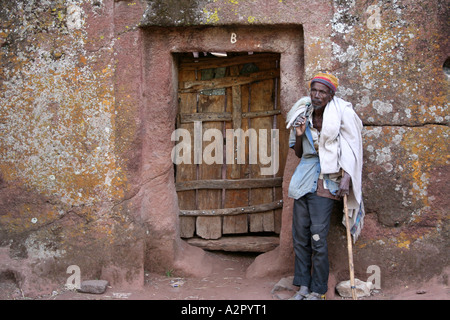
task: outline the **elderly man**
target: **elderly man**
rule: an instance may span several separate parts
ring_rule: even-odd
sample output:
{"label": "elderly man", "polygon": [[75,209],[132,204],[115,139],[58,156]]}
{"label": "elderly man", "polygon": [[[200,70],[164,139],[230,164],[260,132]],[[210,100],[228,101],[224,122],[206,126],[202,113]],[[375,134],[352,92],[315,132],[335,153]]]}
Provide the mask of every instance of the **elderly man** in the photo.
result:
{"label": "elderly man", "polygon": [[294,198],[293,221],[292,229],[295,258],[294,285],[299,286],[299,290],[291,299],[295,300],[310,299],[324,299],[327,288],[329,269],[327,239],[331,215],[335,202],[348,194],[348,206],[350,210],[352,233],[355,240],[362,226],[364,213],[362,204],[361,189],[362,154],[362,122],[354,111],[351,104],[334,96],[338,86],[338,79],[329,73],[319,73],[310,82],[310,97],[301,98],[292,108],[287,117],[288,128],[292,127],[289,144],[301,160],[292,177],[289,188],[289,197]]}

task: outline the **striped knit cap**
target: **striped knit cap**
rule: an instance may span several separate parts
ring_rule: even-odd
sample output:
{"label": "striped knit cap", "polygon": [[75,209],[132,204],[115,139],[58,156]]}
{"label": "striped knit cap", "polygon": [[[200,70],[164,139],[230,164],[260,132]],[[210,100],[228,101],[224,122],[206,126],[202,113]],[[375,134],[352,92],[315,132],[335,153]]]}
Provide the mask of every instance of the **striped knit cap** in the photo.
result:
{"label": "striped knit cap", "polygon": [[337,89],[339,82],[339,80],[333,75],[329,73],[319,73],[314,76],[310,83],[310,87],[314,82],[318,82],[327,86],[328,87],[335,93]]}

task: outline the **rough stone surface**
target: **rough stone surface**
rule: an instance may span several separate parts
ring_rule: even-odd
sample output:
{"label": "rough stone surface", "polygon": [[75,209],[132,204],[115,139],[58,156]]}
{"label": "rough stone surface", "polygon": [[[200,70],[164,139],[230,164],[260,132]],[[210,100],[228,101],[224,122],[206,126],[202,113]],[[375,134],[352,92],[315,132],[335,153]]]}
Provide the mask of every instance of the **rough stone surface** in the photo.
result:
{"label": "rough stone surface", "polygon": [[280,300],[286,300],[292,297],[299,288],[295,286],[292,284],[294,276],[289,276],[291,277],[285,277],[280,279],[274,286],[271,291],[272,297],[273,297]]}
{"label": "rough stone surface", "polygon": [[291,277],[285,277],[279,280],[274,286],[271,292],[273,295],[275,292],[282,291],[287,291],[296,292],[298,289],[298,287],[297,287],[292,284],[293,282],[294,276],[289,276]]}
{"label": "rough stone surface", "polygon": [[77,291],[84,293],[101,294],[105,292],[109,283],[105,280],[87,280],[81,282],[80,287]]}
{"label": "rough stone surface", "polygon": [[[263,1],[200,0],[172,1],[85,0],[75,1],[19,0],[0,3],[0,270],[14,275],[25,294],[47,293],[66,282],[68,265],[79,265],[83,278],[102,278],[114,285],[138,287],[144,285],[143,268],[162,273],[172,269],[201,276],[211,272],[211,262],[200,249],[188,245],[179,238],[177,199],[170,153],[174,143],[169,138],[174,127],[177,105],[177,88],[175,52],[206,51],[268,51],[281,53],[281,107],[284,114],[305,91],[309,80],[319,70],[333,71],[341,81],[337,95],[351,102],[364,123],[364,196],[367,214],[365,227],[355,247],[355,272],[365,278],[368,265],[380,265],[383,281],[410,277],[427,279],[441,272],[449,262],[445,251],[448,246],[448,122],[449,8],[446,1],[405,0],[374,2],[347,0],[319,1],[273,0]],[[289,150],[283,184],[284,202],[279,248],[257,257],[246,273],[249,277],[293,272],[291,227],[292,200],[287,198],[287,186],[298,159]],[[346,248],[340,217],[335,216],[330,233],[330,257],[333,277],[344,281]],[[237,35],[235,44],[230,41],[232,31]]]}
{"label": "rough stone surface", "polygon": [[[373,288],[373,283],[371,282],[365,282],[355,278],[355,290],[356,296],[357,298],[366,297],[370,296],[372,288]],[[340,296],[347,298],[352,298],[352,291],[351,287],[350,280],[346,280],[348,281],[343,281],[339,282],[336,286],[336,290],[337,290]]]}

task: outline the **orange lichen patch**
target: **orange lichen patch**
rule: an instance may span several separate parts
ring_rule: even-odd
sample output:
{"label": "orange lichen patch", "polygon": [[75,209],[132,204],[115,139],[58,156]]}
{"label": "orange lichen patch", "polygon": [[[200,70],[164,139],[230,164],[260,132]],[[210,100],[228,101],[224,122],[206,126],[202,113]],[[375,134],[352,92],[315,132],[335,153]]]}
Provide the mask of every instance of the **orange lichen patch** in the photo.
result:
{"label": "orange lichen patch", "polygon": [[357,248],[363,248],[372,243],[377,243],[383,245],[393,246],[404,249],[410,249],[415,242],[434,237],[439,237],[439,228],[444,224],[447,218],[442,215],[429,213],[427,217],[428,223],[422,223],[416,220],[398,228],[391,228],[380,225],[376,220],[376,216],[372,214],[365,215],[365,224],[360,238],[356,244]]}
{"label": "orange lichen patch", "polygon": [[42,211],[42,207],[39,207],[32,204],[25,203],[15,208],[14,213],[13,211],[9,211],[4,214],[0,215],[0,224],[7,227],[10,232],[15,233],[21,233],[27,231],[31,229],[35,229],[41,226],[52,222],[58,218],[60,214],[59,214],[58,210],[50,208],[46,208]]}
{"label": "orange lichen patch", "polygon": [[88,204],[123,196],[122,185],[126,179],[117,179],[120,169],[116,168],[115,146],[114,97],[112,81],[113,72],[106,62],[102,68],[90,66],[89,59],[97,53],[80,54],[84,41],[84,34],[80,29],[53,40],[64,54],[54,56],[48,42],[51,36],[41,35],[47,37],[35,51],[22,54],[20,60],[15,55],[6,57],[11,65],[8,80],[2,82],[0,101],[1,106],[0,115],[5,132],[9,134],[0,141],[0,167],[2,171],[2,179],[6,182],[18,180],[24,182],[26,186],[45,196],[58,196],[63,203],[73,205]]}
{"label": "orange lichen patch", "polygon": [[447,141],[450,130],[447,126],[433,125],[426,125],[422,127],[367,127],[364,135],[365,139],[366,157],[368,161],[365,170],[375,170],[376,166],[380,166],[386,172],[395,172],[401,175],[404,181],[410,181],[409,189],[411,192],[413,200],[421,202],[424,206],[428,206],[426,190],[430,182],[431,169],[447,165],[449,161],[448,154],[449,154]]}
{"label": "orange lichen patch", "polygon": [[80,56],[79,61],[84,65],[88,64],[87,63],[87,58],[85,56],[81,55]]}
{"label": "orange lichen patch", "polygon": [[434,126],[431,125],[420,128],[416,128],[403,133],[401,145],[409,156],[406,160],[403,165],[411,168],[413,201],[418,201],[422,202],[424,206],[429,206],[427,194],[427,189],[430,182],[430,172],[434,167],[438,167],[448,165],[449,161],[448,142],[448,136],[450,132],[449,128],[445,126]]}
{"label": "orange lichen patch", "polygon": [[410,249],[409,248],[409,246],[411,242],[408,240],[404,240],[406,241],[397,242],[397,247],[402,248]]}

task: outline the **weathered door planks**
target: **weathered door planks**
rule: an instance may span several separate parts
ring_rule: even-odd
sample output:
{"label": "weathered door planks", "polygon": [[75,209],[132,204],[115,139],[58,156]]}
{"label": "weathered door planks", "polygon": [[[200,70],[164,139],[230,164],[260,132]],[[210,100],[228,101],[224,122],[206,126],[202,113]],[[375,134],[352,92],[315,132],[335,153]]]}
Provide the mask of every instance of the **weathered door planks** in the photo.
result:
{"label": "weathered door planks", "polygon": [[[236,235],[236,245],[234,251],[247,250],[242,243],[243,235],[253,235],[262,231],[266,235],[279,233],[281,221],[282,193],[281,189],[283,168],[287,145],[287,136],[279,106],[279,54],[255,54],[221,58],[204,58],[195,63],[192,59],[180,59],[179,70],[179,104],[177,128],[189,129],[193,138],[194,121],[201,121],[203,134],[209,128],[220,130],[225,138],[226,129],[241,129],[245,132],[249,129],[266,129],[268,134],[267,155],[270,156],[271,148],[270,143],[271,129],[279,129],[280,145],[279,151],[280,169],[274,176],[264,176],[260,174],[261,163],[250,164],[248,138],[245,145],[245,164],[225,164],[180,164],[176,166],[176,182],[180,213],[180,233],[182,238],[192,238],[196,236],[209,241],[207,246],[211,247],[210,241],[216,241],[225,235],[227,239],[227,246],[229,250],[230,236]],[[259,250],[253,244],[259,237],[252,237],[252,250]],[[267,237],[261,237],[261,248],[267,248],[263,241],[267,241]],[[202,150],[211,142],[205,141],[202,146]],[[224,140],[224,158],[227,151]],[[202,241],[193,241],[201,246]]]}

